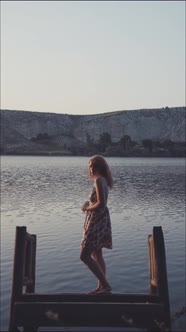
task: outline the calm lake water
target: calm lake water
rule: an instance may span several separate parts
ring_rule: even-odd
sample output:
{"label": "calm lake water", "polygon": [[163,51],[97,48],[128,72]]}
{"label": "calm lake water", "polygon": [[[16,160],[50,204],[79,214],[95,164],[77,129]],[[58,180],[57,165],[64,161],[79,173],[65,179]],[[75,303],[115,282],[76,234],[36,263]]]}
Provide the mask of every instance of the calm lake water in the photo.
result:
{"label": "calm lake water", "polygon": [[[91,191],[92,185],[88,178],[87,171],[88,157],[26,157],[2,156],[1,161],[1,304],[1,331],[7,331],[9,314],[15,231],[16,226],[26,226],[28,232],[37,235],[36,278],[36,292],[46,293],[65,292],[86,292],[96,286],[96,279],[79,259],[79,253],[84,217],[80,207]],[[107,266],[107,277],[113,288],[113,292],[137,292],[141,293],[149,291],[148,280],[148,255],[147,236],[152,233],[153,226],[162,226],[165,243],[171,312],[174,313],[185,305],[185,159],[168,158],[106,158],[112,170],[114,181],[114,187],[110,192],[108,204],[112,222],[113,250],[103,249]],[[174,325],[175,331],[186,331],[185,317],[181,317]]]}

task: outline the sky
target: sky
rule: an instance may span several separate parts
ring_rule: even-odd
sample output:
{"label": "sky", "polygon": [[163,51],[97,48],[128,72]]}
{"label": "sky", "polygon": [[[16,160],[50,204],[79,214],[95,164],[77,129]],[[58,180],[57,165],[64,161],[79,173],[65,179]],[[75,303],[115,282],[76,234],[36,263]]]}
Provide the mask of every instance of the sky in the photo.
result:
{"label": "sky", "polygon": [[49,112],[71,114],[94,114],[124,110],[130,110],[146,108],[176,107],[185,106],[185,1],[1,1],[1,109],[25,110],[39,112]]}

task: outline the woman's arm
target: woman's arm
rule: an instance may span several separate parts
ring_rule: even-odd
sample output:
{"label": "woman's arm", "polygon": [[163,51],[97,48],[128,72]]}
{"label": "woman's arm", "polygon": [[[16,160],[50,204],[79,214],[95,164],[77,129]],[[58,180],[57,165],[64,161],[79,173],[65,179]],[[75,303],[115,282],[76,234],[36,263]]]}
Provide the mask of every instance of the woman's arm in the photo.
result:
{"label": "woman's arm", "polygon": [[85,209],[85,211],[92,211],[100,207],[105,207],[106,205],[106,199],[105,192],[102,180],[99,176],[99,178],[95,179],[94,185],[96,192],[97,202],[92,205],[87,206]]}

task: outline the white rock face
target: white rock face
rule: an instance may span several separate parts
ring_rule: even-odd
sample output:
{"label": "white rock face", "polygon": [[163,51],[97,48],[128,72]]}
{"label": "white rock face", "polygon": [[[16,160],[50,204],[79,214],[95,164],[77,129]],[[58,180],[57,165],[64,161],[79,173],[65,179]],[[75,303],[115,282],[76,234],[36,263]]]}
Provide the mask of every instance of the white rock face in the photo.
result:
{"label": "white rock face", "polygon": [[[108,113],[93,115],[72,115],[23,111],[1,110],[1,122],[2,132],[5,132],[5,128],[8,128],[8,133],[12,130],[11,139],[14,134],[17,133],[16,141],[18,137],[28,139],[35,137],[40,133],[46,133],[50,136],[64,136],[70,140],[75,139],[82,142],[87,142],[87,133],[96,142],[102,133],[106,132],[110,134],[113,142],[118,142],[123,135],[129,135],[133,141],[140,142],[144,139],[161,140],[170,139],[176,142],[185,141],[185,123],[186,107],[169,108],[155,109],[149,109],[125,111],[119,111]],[[2,139],[5,144],[8,139],[8,135],[3,135]]]}
{"label": "white rock face", "polygon": [[185,141],[185,122],[186,108],[181,108],[162,109],[152,110],[146,110],[124,111],[100,115],[96,115],[88,116],[74,129],[74,134],[79,137],[84,141],[86,141],[85,133],[87,132],[93,138],[98,139],[100,134],[104,132],[108,132],[111,135],[113,143],[117,141],[124,135],[129,135],[133,141],[141,142],[144,139],[148,138],[153,140],[170,139],[174,141]]}
{"label": "white rock face", "polygon": [[11,127],[19,133],[25,137],[29,139],[38,135],[38,133],[47,133],[50,135],[71,134],[72,130],[72,121],[70,116],[62,114],[45,113],[25,111],[17,111],[1,110],[1,122],[3,126],[8,122]]}

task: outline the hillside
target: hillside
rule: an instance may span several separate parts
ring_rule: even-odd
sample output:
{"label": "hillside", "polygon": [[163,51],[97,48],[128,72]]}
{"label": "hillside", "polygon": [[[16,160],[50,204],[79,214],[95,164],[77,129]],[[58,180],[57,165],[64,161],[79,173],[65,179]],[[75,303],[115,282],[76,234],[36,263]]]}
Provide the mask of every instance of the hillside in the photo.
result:
{"label": "hillside", "polygon": [[34,152],[34,148],[50,146],[55,150],[56,148],[67,149],[76,147],[82,148],[87,143],[87,139],[93,143],[99,142],[100,137],[104,132],[110,135],[112,143],[117,143],[125,135],[130,136],[131,140],[139,144],[146,139],[150,139],[153,141],[161,141],[170,140],[174,142],[185,142],[185,123],[186,107],[168,108],[168,107],[159,109],[146,109],[126,111],[119,111],[108,113],[89,115],[73,115],[25,111],[7,110],[1,110],[1,150],[5,152],[19,147],[30,147]]}

